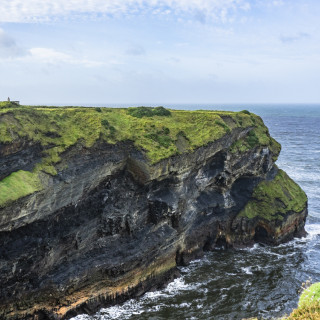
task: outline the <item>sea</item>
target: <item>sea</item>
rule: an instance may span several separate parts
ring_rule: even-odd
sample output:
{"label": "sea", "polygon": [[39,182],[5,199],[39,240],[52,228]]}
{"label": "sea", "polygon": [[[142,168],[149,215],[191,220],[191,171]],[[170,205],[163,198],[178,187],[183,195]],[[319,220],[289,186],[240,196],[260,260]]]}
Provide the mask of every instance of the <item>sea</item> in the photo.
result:
{"label": "sea", "polygon": [[[232,249],[209,252],[201,259],[193,261],[186,267],[180,267],[181,277],[176,279],[161,290],[147,293],[139,298],[130,300],[122,304],[102,309],[92,316],[84,315],[77,316],[72,320],[91,320],[128,319],[132,320],[193,319],[207,319],[222,320],[256,317],[260,319],[274,319],[291,313],[292,309],[297,307],[298,299],[305,282],[320,282],[320,105],[312,104],[266,104],[220,105],[156,104],[175,109],[196,110],[200,109],[240,111],[245,109],[259,115],[268,127],[271,135],[283,146],[277,165],[284,170],[301,186],[308,196],[309,213],[306,225],[307,236],[301,239],[296,239],[276,247],[256,244],[251,248],[236,250]],[[109,106],[100,104],[95,106]]]}

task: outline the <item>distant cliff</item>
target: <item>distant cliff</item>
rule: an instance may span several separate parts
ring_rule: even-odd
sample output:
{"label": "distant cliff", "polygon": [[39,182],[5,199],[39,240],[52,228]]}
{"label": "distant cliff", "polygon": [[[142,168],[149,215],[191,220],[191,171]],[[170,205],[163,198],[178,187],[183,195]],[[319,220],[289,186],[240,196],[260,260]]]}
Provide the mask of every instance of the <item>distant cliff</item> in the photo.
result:
{"label": "distant cliff", "polygon": [[79,313],[92,313],[102,306],[123,301],[164,284],[177,275],[177,265],[182,265],[216,247],[235,247],[251,245],[255,242],[278,244],[304,234],[304,225],[307,213],[307,197],[299,186],[274,165],[280,151],[280,145],[271,137],[261,118],[247,111],[238,112],[208,111],[180,111],[157,108],[133,108],[125,109],[65,107],[33,107],[2,104],[0,111],[0,319],[53,319],[68,318]]}

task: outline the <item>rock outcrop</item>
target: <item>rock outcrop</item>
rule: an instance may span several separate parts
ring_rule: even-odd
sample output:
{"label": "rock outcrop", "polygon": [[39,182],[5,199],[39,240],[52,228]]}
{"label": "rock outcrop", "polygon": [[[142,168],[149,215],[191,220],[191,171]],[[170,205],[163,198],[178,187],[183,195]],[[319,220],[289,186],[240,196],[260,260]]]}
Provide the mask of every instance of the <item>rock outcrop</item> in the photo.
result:
{"label": "rock outcrop", "polygon": [[[100,136],[90,147],[81,140],[59,152],[59,160],[54,162],[55,172],[50,174],[44,170],[39,171],[34,187],[30,192],[23,192],[21,197],[8,197],[9,201],[3,200],[0,211],[0,319],[65,319],[80,313],[91,313],[104,306],[123,301],[131,297],[140,295],[169,281],[178,274],[177,266],[187,264],[192,259],[203,256],[204,251],[220,247],[250,246],[255,242],[278,244],[304,234],[304,225],[307,214],[307,199],[303,191],[281,170],[274,164],[280,150],[279,145],[272,139],[261,121],[255,125],[236,125],[232,116],[223,116],[224,123],[229,129],[220,137],[192,150],[188,149],[189,137],[179,133],[175,142],[179,152],[153,163],[144,151],[131,140],[126,140],[110,143]],[[16,135],[13,142],[7,141],[0,144],[0,180],[20,171],[32,172],[41,160],[41,153],[46,153],[50,145],[44,145],[35,139],[20,138]],[[262,143],[253,132],[262,128],[266,142]]]}

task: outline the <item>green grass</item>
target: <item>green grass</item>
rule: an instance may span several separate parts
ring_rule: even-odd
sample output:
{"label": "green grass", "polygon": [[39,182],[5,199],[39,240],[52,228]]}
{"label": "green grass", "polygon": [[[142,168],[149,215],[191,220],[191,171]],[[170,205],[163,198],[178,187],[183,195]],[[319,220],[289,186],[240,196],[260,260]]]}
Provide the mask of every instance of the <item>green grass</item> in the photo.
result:
{"label": "green grass", "polygon": [[313,284],[304,290],[300,297],[299,301],[298,308],[302,308],[310,305],[316,303],[320,303],[320,283],[317,283]]}
{"label": "green grass", "polygon": [[254,190],[252,195],[252,199],[247,203],[243,210],[239,213],[238,217],[246,217],[251,219],[259,216],[269,221],[278,219],[283,221],[283,217],[287,212],[291,211],[299,213],[305,208],[307,200],[306,194],[304,192],[283,170],[279,170],[275,178],[271,181],[261,181]]}
{"label": "green grass", "polygon": [[142,106],[140,107],[134,107],[128,108],[128,114],[130,114],[132,116],[139,118],[145,117],[162,116],[171,116],[171,112],[167,109],[161,106],[157,107],[146,107]]}
{"label": "green grass", "polygon": [[[230,152],[235,153],[243,153],[249,150],[258,146],[268,146],[273,154],[273,160],[276,161],[281,150],[281,145],[274,139],[270,135],[267,127],[263,123],[262,119],[250,113],[246,109],[241,112],[249,116],[254,127],[247,135],[233,144],[230,149]],[[239,120],[240,123],[243,120]]]}
{"label": "green grass", "polygon": [[0,207],[4,206],[10,202],[31,194],[37,191],[42,189],[42,187],[38,174],[30,172],[23,171],[19,171],[13,173],[1,181],[0,182]]}
{"label": "green grass", "polygon": [[282,318],[282,320],[316,320],[320,319],[320,283],[315,283],[308,288],[304,289],[300,297],[297,309],[293,310],[289,317]]}
{"label": "green grass", "polygon": [[[23,139],[41,144],[43,148],[42,160],[34,169],[32,173],[25,173],[26,184],[23,188],[23,179],[18,180],[14,173],[7,177],[0,185],[0,206],[41,189],[40,185],[36,182],[41,171],[51,175],[57,174],[56,165],[61,160],[60,155],[73,145],[80,143],[89,148],[100,139],[111,144],[126,140],[132,141],[136,147],[145,153],[150,163],[154,164],[166,158],[180,153],[180,151],[191,152],[197,148],[221,138],[235,128],[253,128],[253,132],[248,135],[245,149],[261,145],[267,146],[271,149],[277,144],[270,136],[260,117],[246,111],[240,112],[210,111],[189,111],[169,110],[162,107],[150,108],[144,107],[124,109],[103,108],[65,107],[33,106],[23,106],[5,102],[0,102],[0,143],[7,144]],[[178,147],[179,136],[186,138],[182,149]],[[235,152],[244,151],[236,144],[231,151]]]}
{"label": "green grass", "polygon": [[14,102],[8,101],[0,101],[0,108],[9,108],[20,107],[20,105]]}

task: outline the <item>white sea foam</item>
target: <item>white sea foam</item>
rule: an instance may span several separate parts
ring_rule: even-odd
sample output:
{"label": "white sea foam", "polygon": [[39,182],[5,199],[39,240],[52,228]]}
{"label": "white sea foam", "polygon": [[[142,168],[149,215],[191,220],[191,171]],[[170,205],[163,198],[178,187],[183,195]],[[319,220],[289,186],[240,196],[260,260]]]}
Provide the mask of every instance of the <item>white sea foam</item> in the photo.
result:
{"label": "white sea foam", "polygon": [[246,247],[238,249],[240,251],[247,251],[252,252],[258,250],[262,248],[261,245],[260,245],[257,243],[256,243],[251,247]]}
{"label": "white sea foam", "polygon": [[187,266],[182,266],[184,267],[178,267],[179,270],[183,273],[189,273],[191,270],[191,268]]}
{"label": "white sea foam", "polygon": [[245,274],[252,275],[253,274],[251,270],[251,267],[241,267],[242,272],[247,273]]}
{"label": "white sea foam", "polygon": [[226,275],[229,276],[236,276],[238,274],[234,273],[228,273],[227,271]]}
{"label": "white sea foam", "polygon": [[184,302],[180,304],[179,307],[182,308],[189,308],[191,305],[191,303]]}
{"label": "white sea foam", "polygon": [[157,312],[160,311],[163,306],[163,304],[159,304],[154,306],[150,309],[149,310],[153,312]]}
{"label": "white sea foam", "polygon": [[89,320],[93,319],[88,315],[84,314],[80,315],[79,315],[73,318],[70,319],[72,320]]}
{"label": "white sea foam", "polygon": [[152,301],[156,300],[160,298],[168,297],[168,294],[166,294],[162,291],[156,291],[152,292],[148,292],[142,296],[141,300],[152,300]]}
{"label": "white sea foam", "polygon": [[190,290],[194,290],[198,288],[199,284],[194,284],[196,283],[190,284],[186,284],[183,278],[184,277],[182,277],[175,279],[173,282],[169,283],[167,287],[164,290],[164,292],[168,293],[171,295],[176,295],[182,292]]}
{"label": "white sea foam", "polygon": [[320,236],[320,224],[307,224],[305,230],[306,228],[306,230],[308,234],[307,238],[312,239],[316,239],[319,234]]}
{"label": "white sea foam", "polygon": [[143,307],[143,304],[137,300],[133,299],[132,299],[121,305],[117,306],[113,306],[108,308],[101,309],[98,315],[99,319],[103,320],[120,319],[129,319],[129,317],[133,314],[137,315],[141,314],[145,311]]}

